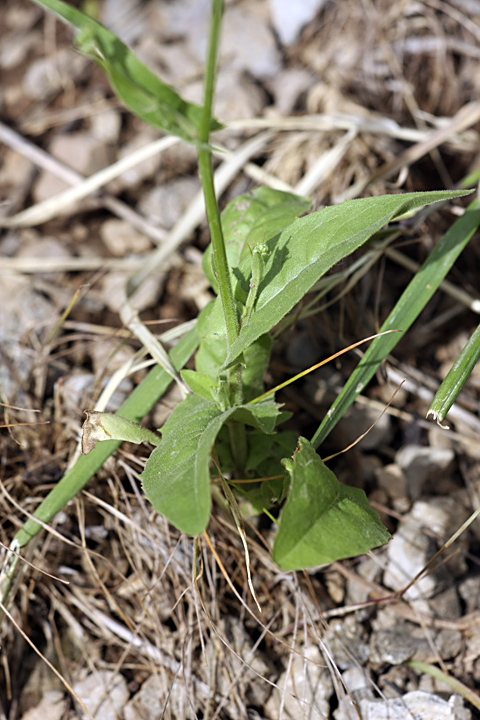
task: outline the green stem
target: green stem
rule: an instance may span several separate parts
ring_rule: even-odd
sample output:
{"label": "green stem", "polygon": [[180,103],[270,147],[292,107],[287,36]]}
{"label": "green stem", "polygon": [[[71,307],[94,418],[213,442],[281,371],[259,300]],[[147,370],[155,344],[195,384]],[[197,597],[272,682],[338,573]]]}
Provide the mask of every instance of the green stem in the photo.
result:
{"label": "green stem", "polygon": [[199,170],[205,201],[206,214],[210,230],[215,266],[225,322],[227,341],[227,346],[232,345],[239,333],[239,321],[233,293],[218,205],[215,193],[211,150],[209,144],[209,140],[216,75],[216,70],[221,20],[223,12],[223,0],[212,0],[212,11],[209,36],[206,67],[203,110],[199,133]]}
{"label": "green stem", "polygon": [[210,151],[203,149],[199,149],[199,170],[205,199],[206,213],[210,230],[214,259],[214,263],[225,322],[227,342],[227,347],[231,346],[238,336],[239,332],[239,323],[235,301],[234,300],[223,235],[220,219],[220,215],[216,199],[213,181],[213,174]]}
{"label": "green stem", "polygon": [[216,78],[216,71],[219,43],[221,22],[224,9],[224,4],[223,0],[212,0],[212,8],[207,52],[204,87],[203,109],[199,132],[200,141],[208,146],[212,115]]}

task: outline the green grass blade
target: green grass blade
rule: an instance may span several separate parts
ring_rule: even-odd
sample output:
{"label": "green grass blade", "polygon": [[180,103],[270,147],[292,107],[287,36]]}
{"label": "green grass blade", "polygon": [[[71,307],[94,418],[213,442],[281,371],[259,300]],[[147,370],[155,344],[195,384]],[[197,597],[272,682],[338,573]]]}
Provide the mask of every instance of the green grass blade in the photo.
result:
{"label": "green grass blade", "polygon": [[455,401],[474,368],[480,357],[480,324],[470,338],[445,378],[436,394],[427,414],[427,417],[432,416],[439,424],[443,421],[449,410]]}
{"label": "green grass blade", "polygon": [[[34,514],[36,518],[47,524],[74,496],[78,494],[109,457],[120,445],[122,441],[108,441],[97,444],[91,454],[81,456],[77,462],[64,476],[43,501]],[[172,380],[171,376],[157,365],[132,393],[119,409],[117,414],[138,423],[152,408],[168,387]],[[174,367],[178,370],[182,368],[197,348],[199,340],[195,328],[179,341],[177,345],[170,351],[170,358]],[[30,518],[14,537],[16,548],[24,547],[43,527]]]}
{"label": "green grass blade", "polygon": [[[442,238],[410,283],[383,325],[380,331],[393,330],[407,331],[430,299],[480,224],[480,203],[475,199],[468,207],[463,216],[456,221]],[[382,362],[393,349],[403,336],[399,333],[393,333],[374,340],[357,367],[352,374],[312,438],[312,444],[318,448],[358,395],[362,391],[373,376]]]}

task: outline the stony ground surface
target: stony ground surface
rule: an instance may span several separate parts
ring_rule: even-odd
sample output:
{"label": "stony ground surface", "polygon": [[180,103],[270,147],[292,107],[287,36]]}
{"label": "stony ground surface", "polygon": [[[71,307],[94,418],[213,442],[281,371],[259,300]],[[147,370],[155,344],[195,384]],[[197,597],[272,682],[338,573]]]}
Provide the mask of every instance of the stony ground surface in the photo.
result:
{"label": "stony ground surface", "polygon": [[[480,373],[474,372],[446,432],[424,418],[435,389],[477,323],[480,255],[476,236],[450,275],[452,287],[439,291],[386,367],[326,442],[324,457],[347,446],[377,421],[400,381],[407,379],[387,410],[362,442],[333,462],[340,480],[364,489],[394,537],[388,546],[367,556],[306,573],[279,573],[257,535],[252,535],[252,574],[262,610],[261,617],[248,594],[242,545],[230,523],[218,513],[199,544],[202,574],[192,585],[192,542],[155,517],[141,495],[138,480],[147,451],[125,445],[86,488],[33,544],[13,602],[1,624],[0,720],[86,717],[149,720],[192,718],[366,718],[478,719],[480,715],[480,526],[477,521],[460,535],[428,573],[399,595],[480,504],[479,401]],[[1,541],[6,545],[76,456],[84,408],[94,408],[110,377],[141,349],[120,320],[127,278],[165,252],[162,264],[136,294],[135,307],[153,332],[163,332],[195,317],[212,296],[200,268],[209,233],[195,199],[199,191],[194,150],[176,141],[131,166],[105,185],[62,204],[63,191],[157,140],[159,136],[122,109],[99,70],[71,49],[71,33],[28,0],[7,0],[0,6],[0,211],[6,219],[55,196],[53,213],[5,226],[0,237],[0,391],[5,407],[1,440]],[[408,2],[296,2],[241,0],[227,3],[215,114],[227,124],[217,140],[226,149],[217,161],[228,177],[221,192],[221,204],[263,181],[312,196],[316,208],[348,198],[395,191],[449,188],[478,167],[480,110],[480,3],[476,0]],[[397,255],[387,254],[326,297],[332,304],[282,336],[267,382],[276,383],[377,329],[412,276]],[[208,1],[104,0],[92,5],[101,19],[186,98],[200,102]],[[282,396],[298,431],[310,437],[358,359],[353,355],[316,373]],[[394,248],[410,261],[421,262],[461,210],[460,203],[429,218]],[[117,386],[107,408],[115,409],[147,371],[140,369]],[[179,399],[173,387],[149,419],[158,428]],[[270,544],[272,528],[260,523],[255,529]],[[353,259],[341,266],[349,280]],[[432,678],[431,665],[445,675]]]}

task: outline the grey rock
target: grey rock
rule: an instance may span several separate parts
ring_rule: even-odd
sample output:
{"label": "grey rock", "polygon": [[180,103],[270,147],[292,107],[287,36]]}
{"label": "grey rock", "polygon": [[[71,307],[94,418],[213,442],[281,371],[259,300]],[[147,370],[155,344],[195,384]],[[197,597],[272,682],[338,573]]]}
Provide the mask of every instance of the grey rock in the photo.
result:
{"label": "grey rock", "polygon": [[169,675],[161,671],[157,675],[153,675],[144,682],[141,688],[126,705],[122,716],[123,720],[163,720],[163,718],[189,718],[193,716],[189,713],[187,714],[186,708],[191,708],[192,692],[187,688],[184,679],[172,681]]}
{"label": "grey rock", "polygon": [[442,629],[435,638],[435,647],[439,654],[444,660],[457,657],[462,650],[464,643],[463,635],[460,631],[452,629]]}
{"label": "grey rock", "polygon": [[342,432],[345,434],[347,442],[353,442],[359,438],[362,434],[367,433],[359,442],[358,447],[363,450],[368,450],[375,449],[380,445],[389,443],[392,437],[391,420],[390,416],[386,412],[382,415],[377,408],[369,405],[353,405],[342,420]]}
{"label": "grey rock", "polygon": [[[368,584],[366,587],[354,577],[350,577],[347,581],[347,596],[346,605],[357,605],[361,603],[365,603],[370,597],[370,593],[368,589]],[[368,581],[374,582],[378,581],[381,570],[377,559],[372,556],[365,556],[359,562],[357,568],[357,574],[362,578]],[[371,609],[367,607],[363,610],[358,610],[356,614],[357,619],[370,615]]]}
{"label": "grey rock", "polygon": [[113,144],[118,142],[118,140],[121,128],[121,113],[117,110],[111,109],[109,110],[105,110],[95,115],[90,118],[90,127],[93,135],[100,143],[109,143]]}
{"label": "grey rock", "polygon": [[[416,522],[412,521],[407,515],[400,525],[392,540],[388,544],[386,552],[388,562],[386,571],[384,575],[384,585],[396,591],[402,590],[423,568],[435,552],[436,548],[433,540],[423,533]],[[412,599],[432,596],[437,586],[437,581],[433,575],[421,577],[405,594]]]}
{"label": "grey rock", "polygon": [[424,660],[430,657],[432,653],[431,646],[425,638],[421,637],[416,637],[411,634],[406,626],[401,627],[389,630],[384,630],[373,634],[370,643],[370,662],[376,665],[388,664],[393,665],[399,665],[411,659]]}
{"label": "grey rock", "polygon": [[275,99],[275,108],[279,114],[288,116],[293,110],[300,97],[312,84],[314,80],[312,73],[302,68],[289,68],[285,69],[281,69],[274,77],[269,86]]}
{"label": "grey rock", "polygon": [[419,691],[415,691],[406,694],[400,699],[365,701],[361,703],[361,717],[365,720],[412,720],[412,718],[421,718],[421,720],[470,720],[471,714],[469,710],[464,707],[462,699],[456,695],[452,695],[448,701],[444,700],[436,695]]}
{"label": "grey rock", "polygon": [[139,204],[139,210],[152,222],[167,229],[171,228],[179,219],[193,198],[200,188],[199,181],[193,177],[183,177],[168,182],[155,188],[143,196]]}
{"label": "grey rock", "polygon": [[151,241],[147,237],[136,230],[126,221],[114,218],[110,218],[101,225],[100,232],[100,236],[103,242],[108,249],[114,256],[121,257],[128,253],[132,253],[141,254],[151,249]]}
{"label": "grey rock", "polygon": [[359,667],[351,667],[342,674],[342,679],[349,694],[340,698],[339,706],[334,713],[335,720],[351,720],[358,719],[358,714],[353,704],[357,707],[362,701],[373,700],[374,696],[371,683],[365,671]]}
{"label": "grey rock", "polygon": [[275,690],[269,700],[266,707],[268,716],[271,720],[278,720],[283,692],[284,695],[283,717],[296,719],[306,717],[312,720],[322,720],[329,715],[329,699],[333,691],[332,679],[329,670],[325,667],[325,663],[317,646],[311,645],[307,649],[303,648],[295,654],[290,668],[277,680],[277,685],[282,691]]}
{"label": "grey rock", "polygon": [[[89,132],[81,131],[73,133],[54,136],[48,150],[54,157],[83,175],[88,176],[109,165],[113,158],[112,149],[105,143],[97,139]],[[52,173],[44,170],[35,184],[33,193],[35,202],[40,202],[49,198],[66,189],[68,185]]]}
{"label": "grey rock", "polygon": [[[222,37],[222,54],[224,61],[237,70],[249,73],[257,78],[263,79],[273,77],[278,71],[280,67],[280,56],[275,43],[275,39],[269,25],[269,17],[264,4],[255,1],[231,7],[226,11]],[[298,0],[290,5],[298,5]]]}
{"label": "grey rock", "polygon": [[470,577],[463,581],[459,586],[459,593],[466,605],[466,612],[470,613],[480,607],[480,575],[475,575],[477,576]]}
{"label": "grey rock", "polygon": [[375,476],[379,487],[385,490],[393,504],[395,511],[404,513],[410,508],[410,501],[408,493],[407,480],[403,471],[397,464],[392,463],[376,471]]}
{"label": "grey rock", "polygon": [[426,446],[412,445],[407,445],[399,450],[396,454],[395,461],[403,471],[408,481],[408,488],[409,494],[412,499],[417,499],[422,495],[425,483],[432,478],[438,478],[438,473],[447,473],[454,459],[454,453],[452,449],[446,448],[434,448]]}
{"label": "grey rock", "polygon": [[455,587],[450,587],[429,600],[430,607],[431,607],[437,617],[452,619],[457,619],[461,617],[462,613],[462,609],[460,605],[459,596]]}
{"label": "grey rock", "polygon": [[331,622],[325,634],[325,638],[335,662],[339,668],[343,670],[365,664],[369,657],[370,652],[364,629],[356,617],[352,616],[341,619],[337,619]]}
{"label": "grey rock", "polygon": [[43,102],[48,95],[64,90],[66,86],[79,78],[89,61],[84,57],[74,52],[69,48],[65,48],[52,55],[36,60],[30,64],[23,78],[22,85],[24,91],[27,96],[35,100],[39,100]]}
{"label": "grey rock", "polygon": [[[114,312],[118,312],[123,305],[125,300],[125,287],[129,277],[128,273],[118,272],[111,272],[102,279],[101,297],[106,306]],[[131,299],[131,306],[135,311],[140,312],[156,304],[162,290],[165,279],[165,273],[159,273],[154,276],[147,278],[140,288]]]}

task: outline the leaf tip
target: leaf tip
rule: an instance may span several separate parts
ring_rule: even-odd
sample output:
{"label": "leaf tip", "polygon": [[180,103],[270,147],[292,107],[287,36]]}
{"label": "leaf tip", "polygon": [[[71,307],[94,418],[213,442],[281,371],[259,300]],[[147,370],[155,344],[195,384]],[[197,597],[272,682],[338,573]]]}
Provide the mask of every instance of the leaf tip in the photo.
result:
{"label": "leaf tip", "polygon": [[447,431],[451,429],[451,426],[443,422],[445,418],[441,414],[431,409],[427,413],[426,418],[429,419],[435,420],[438,426],[443,430]]}

